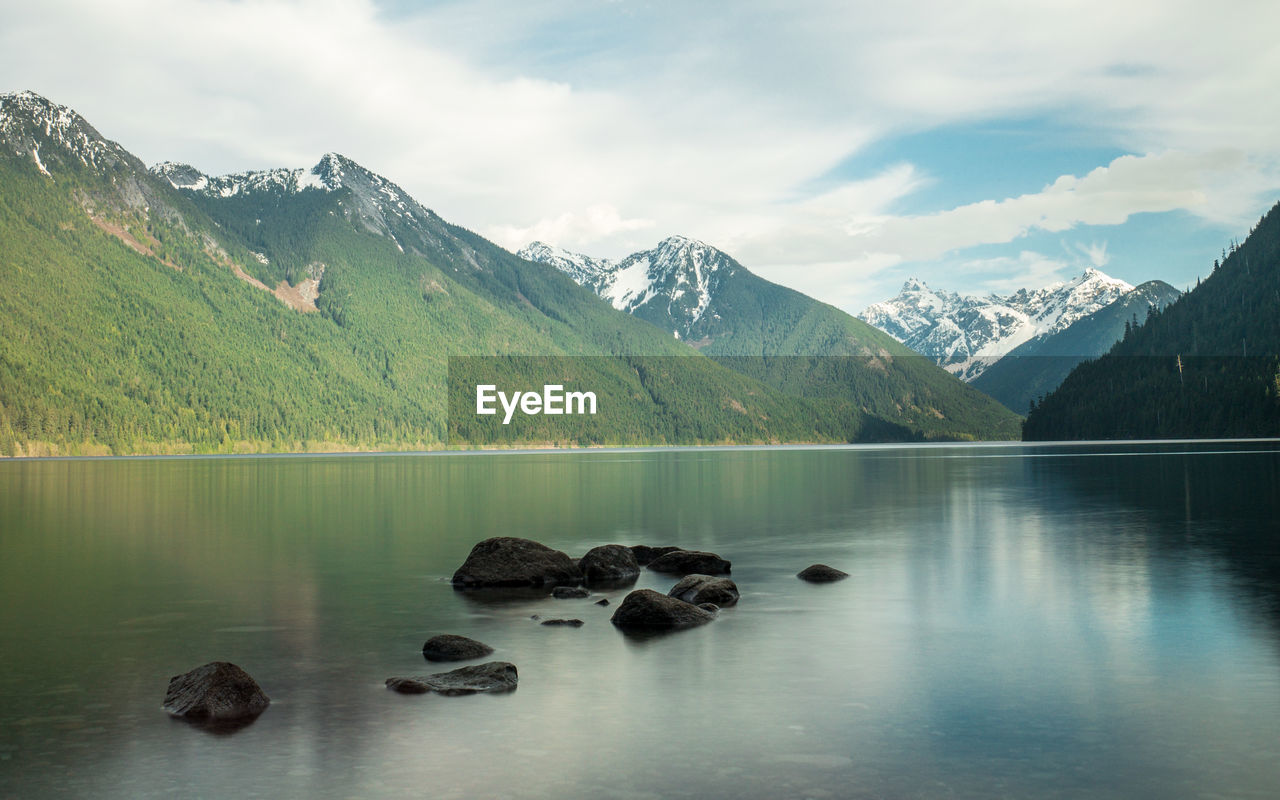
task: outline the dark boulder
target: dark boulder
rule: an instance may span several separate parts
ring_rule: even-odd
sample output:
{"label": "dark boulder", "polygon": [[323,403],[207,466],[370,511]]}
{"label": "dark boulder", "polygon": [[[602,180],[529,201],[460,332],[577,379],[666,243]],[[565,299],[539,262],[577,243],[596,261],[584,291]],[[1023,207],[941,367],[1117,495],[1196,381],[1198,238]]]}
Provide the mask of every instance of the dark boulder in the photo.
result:
{"label": "dark boulder", "polygon": [[488,692],[500,692],[514,690],[519,682],[516,666],[508,662],[490,662],[485,664],[464,667],[448,672],[422,677],[392,677],[385,681],[387,688],[401,693],[414,694],[433,692],[448,696]]}
{"label": "dark boulder", "polygon": [[636,578],[639,574],[640,566],[631,548],[620,545],[613,544],[596,547],[590,550],[580,560],[579,567],[587,583],[617,582]]}
{"label": "dark boulder", "polygon": [[730,578],[699,574],[685,575],[668,593],[669,596],[697,605],[710,602],[722,608],[736,604],[739,599],[739,592],[734,582]]}
{"label": "dark boulder", "polygon": [[452,582],[457,587],[489,587],[534,586],[550,584],[575,584],[581,582],[582,574],[566,554],[530,540],[513,537],[495,537],[480,542],[474,546],[464,563],[453,575]]}
{"label": "dark boulder", "polygon": [[663,573],[678,575],[698,574],[711,575],[729,574],[731,563],[715,554],[698,551],[674,550],[658,557],[648,564],[648,569]]}
{"label": "dark boulder", "polygon": [[556,586],[552,592],[552,597],[559,599],[574,599],[585,598],[589,596],[590,592],[585,588],[577,586]]}
{"label": "dark boulder", "polygon": [[635,557],[639,566],[646,566],[657,557],[682,549],[675,546],[660,546],[656,547],[644,545],[636,545],[629,548]]}
{"label": "dark boulder", "polygon": [[423,694],[427,693],[431,690],[422,679],[406,677],[393,677],[386,679],[385,685],[389,689],[404,694]]}
{"label": "dark boulder", "polygon": [[493,648],[478,641],[463,636],[448,634],[433,636],[423,645],[423,654],[426,659],[432,661],[450,661],[463,660],[483,657],[493,653]]}
{"label": "dark boulder", "polygon": [[238,666],[228,662],[212,662],[170,679],[163,705],[164,710],[173,716],[203,720],[238,720],[256,716],[268,706],[270,700],[251,676]]}
{"label": "dark boulder", "polygon": [[707,602],[697,604],[697,607],[715,615],[720,609],[720,607],[713,603]]}
{"label": "dark boulder", "polygon": [[612,624],[624,629],[653,630],[688,628],[711,621],[714,615],[696,606],[649,589],[641,589],[632,592],[621,602],[611,618]]}
{"label": "dark boulder", "polygon": [[607,606],[611,604],[608,598],[602,598],[594,603],[595,605],[602,606]]}
{"label": "dark boulder", "polygon": [[806,568],[797,574],[797,577],[808,582],[831,582],[841,580],[850,576],[847,573],[823,564],[815,564]]}
{"label": "dark boulder", "polygon": [[585,623],[580,619],[548,619],[541,622],[542,625],[547,626],[555,626],[580,627]]}

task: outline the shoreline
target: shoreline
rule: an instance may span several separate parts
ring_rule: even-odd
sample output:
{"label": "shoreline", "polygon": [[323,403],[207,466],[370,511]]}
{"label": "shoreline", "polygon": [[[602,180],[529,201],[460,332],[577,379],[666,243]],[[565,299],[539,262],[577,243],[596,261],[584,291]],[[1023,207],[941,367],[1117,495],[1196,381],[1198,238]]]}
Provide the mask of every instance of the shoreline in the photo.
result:
{"label": "shoreline", "polygon": [[382,457],[420,457],[510,455],[572,455],[617,453],[799,451],[827,450],[836,451],[912,450],[958,448],[1059,448],[1077,446],[1123,446],[1272,443],[1280,445],[1280,437],[1252,438],[1139,439],[1127,440],[1070,440],[1046,442],[1005,440],[849,443],[710,444],[706,445],[655,445],[564,447],[501,447],[435,448],[416,450],[315,450],[220,453],[146,453],[119,455],[74,455],[0,456],[0,463],[21,462],[152,460],[281,459]]}

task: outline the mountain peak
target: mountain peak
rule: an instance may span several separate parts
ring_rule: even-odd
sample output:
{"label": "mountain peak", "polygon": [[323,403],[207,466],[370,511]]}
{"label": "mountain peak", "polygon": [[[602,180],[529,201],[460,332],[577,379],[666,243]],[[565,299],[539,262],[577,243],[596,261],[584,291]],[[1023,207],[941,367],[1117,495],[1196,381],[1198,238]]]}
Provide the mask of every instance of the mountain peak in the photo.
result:
{"label": "mountain peak", "polygon": [[50,176],[49,165],[55,165],[55,171],[62,167],[73,167],[76,162],[85,167],[99,169],[136,161],[121,146],[107,140],[82,117],[69,107],[58,104],[30,90],[0,94],[0,146],[16,155],[30,157],[41,172]]}
{"label": "mountain peak", "polygon": [[931,290],[918,278],[908,278],[896,298],[873,304],[857,316],[893,336],[917,352],[934,358],[940,365],[967,381],[975,378],[1003,355],[1031,339],[1064,330],[1076,321],[1103,308],[1133,290],[1131,285],[1089,266],[1076,278],[1035,289],[1021,288],[1007,295],[991,294],[985,297],[963,296],[950,292]]}
{"label": "mountain peak", "polygon": [[517,252],[517,256],[526,260],[550,265],[570,276],[576,282],[598,291],[600,283],[610,277],[615,264],[608,259],[596,258],[538,241],[534,241]]}
{"label": "mountain peak", "polygon": [[522,249],[518,256],[554,266],[607,300],[617,309],[639,315],[689,341],[704,340],[718,318],[715,297],[723,280],[737,273],[739,266],[731,257],[711,245],[682,235],[671,235],[650,249],[633,253],[618,261],[594,258],[536,242]]}
{"label": "mountain peak", "polygon": [[217,197],[231,197],[236,195],[275,190],[287,193],[296,193],[310,188],[324,190],[340,189],[340,171],[324,172],[326,162],[323,158],[320,163],[309,170],[304,168],[282,168],[234,173],[215,177],[207,175],[189,164],[173,162],[162,162],[151,167],[150,172],[165,179],[176,189],[191,191]]}
{"label": "mountain peak", "polygon": [[187,189],[199,192],[209,185],[210,177],[189,164],[165,161],[154,165],[149,170],[154,174],[166,180],[176,189]]}

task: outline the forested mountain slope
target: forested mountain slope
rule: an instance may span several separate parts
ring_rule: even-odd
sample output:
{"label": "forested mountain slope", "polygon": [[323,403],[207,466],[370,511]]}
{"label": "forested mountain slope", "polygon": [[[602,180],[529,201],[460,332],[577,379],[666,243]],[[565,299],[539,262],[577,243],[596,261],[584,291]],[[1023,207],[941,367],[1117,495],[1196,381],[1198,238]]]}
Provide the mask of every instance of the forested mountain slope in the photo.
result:
{"label": "forested mountain slope", "polygon": [[[847,402],[817,407],[720,366],[643,322],[618,311],[553,268],[525,261],[433,214],[389,181],[334,153],[309,170],[276,170],[214,179],[184,165],[164,164],[151,171],[72,111],[31,93],[0,94],[0,455],[417,448],[443,446],[447,432],[445,382],[450,355],[589,355],[672,356],[661,370],[646,370],[625,359],[593,359],[585,375],[649,399],[649,421],[605,433],[657,437],[628,443],[698,442],[847,441],[872,435],[914,439],[939,433],[876,418]],[[697,420],[663,410],[696,407]]]}
{"label": "forested mountain slope", "polygon": [[1154,314],[1103,357],[1077,366],[1059,387],[1030,412],[1023,428],[1027,440],[1128,438],[1247,437],[1280,435],[1280,204],[1261,219],[1243,243],[1232,247],[1203,282],[1162,311]]}
{"label": "forested mountain slope", "polygon": [[1125,331],[1146,319],[1150,308],[1162,309],[1181,295],[1178,290],[1163,281],[1154,280],[1143,283],[1110,304],[1076,321],[1063,330],[1037,337],[1011,350],[970,382],[973,387],[993,397],[1013,411],[1025,414],[1031,403],[1055,389],[1077,364],[1105,353],[1125,335]]}

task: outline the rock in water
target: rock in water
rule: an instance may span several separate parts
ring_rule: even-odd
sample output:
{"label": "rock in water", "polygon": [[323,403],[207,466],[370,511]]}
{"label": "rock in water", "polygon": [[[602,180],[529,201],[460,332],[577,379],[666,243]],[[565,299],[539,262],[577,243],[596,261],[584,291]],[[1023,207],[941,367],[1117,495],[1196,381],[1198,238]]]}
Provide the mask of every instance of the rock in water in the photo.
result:
{"label": "rock in water", "polygon": [[493,653],[493,648],[481,642],[460,635],[444,634],[432,637],[423,645],[423,654],[426,659],[432,661],[455,661],[483,657]]}
{"label": "rock in water", "polygon": [[806,568],[797,574],[797,577],[808,582],[831,582],[841,580],[850,576],[849,574],[839,570],[823,564],[815,564]]}
{"label": "rock in water", "polygon": [[387,688],[405,694],[422,694],[430,691],[449,696],[487,692],[500,692],[514,690],[519,682],[516,666],[508,662],[490,662],[482,665],[464,667],[448,672],[422,677],[392,677],[385,681]]}
{"label": "rock in water", "polygon": [[629,547],[637,561],[638,565],[643,566],[647,565],[652,562],[656,557],[682,549],[675,546],[657,546],[638,545]]}
{"label": "rock in water", "polygon": [[640,566],[632,548],[620,545],[612,544],[597,547],[590,550],[580,559],[579,566],[586,581],[592,583],[624,581],[639,576]]}
{"label": "rock in water", "polygon": [[735,583],[729,578],[698,574],[690,574],[681,579],[669,592],[669,596],[697,605],[708,603],[722,608],[737,604],[740,595]]}
{"label": "rock in water", "polygon": [[495,537],[480,542],[474,546],[464,563],[453,575],[452,582],[457,587],[536,586],[550,584],[574,584],[582,582],[582,573],[566,554],[530,540],[513,537]]}
{"label": "rock in water", "polygon": [[716,554],[698,551],[676,550],[657,557],[647,565],[649,569],[663,573],[679,575],[697,574],[712,575],[729,574],[731,565],[729,561],[723,559]]}
{"label": "rock in water", "polygon": [[586,588],[575,586],[556,586],[552,592],[552,597],[559,599],[576,599],[588,597],[590,593]]}
{"label": "rock in water", "polygon": [[427,693],[431,690],[421,679],[405,677],[394,677],[386,679],[385,683],[387,688],[400,693],[409,694],[423,694]]}
{"label": "rock in water", "polygon": [[711,621],[715,615],[694,605],[649,589],[632,591],[619,605],[610,620],[614,625],[624,629],[655,630],[688,628]]}
{"label": "rock in water", "polygon": [[595,602],[595,605],[606,606],[610,605],[610,601],[606,598],[603,598]]}
{"label": "rock in water", "polygon": [[212,662],[170,679],[163,707],[171,715],[193,719],[216,720],[239,720],[259,715],[269,704],[270,700],[251,676],[238,666],[228,662]]}
{"label": "rock in water", "polygon": [[541,624],[547,626],[557,626],[580,627],[585,623],[580,619],[575,619],[550,619],[542,621]]}

